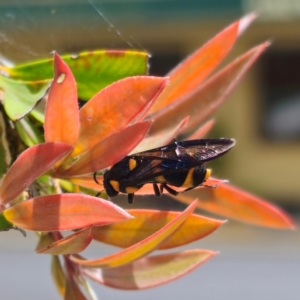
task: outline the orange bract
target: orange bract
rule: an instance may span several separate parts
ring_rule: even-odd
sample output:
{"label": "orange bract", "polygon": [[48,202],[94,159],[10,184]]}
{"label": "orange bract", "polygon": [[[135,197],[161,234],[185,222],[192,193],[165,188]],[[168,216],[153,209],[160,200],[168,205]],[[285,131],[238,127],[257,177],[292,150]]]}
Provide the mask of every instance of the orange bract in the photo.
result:
{"label": "orange bract", "polygon": [[[93,237],[95,240],[124,248],[131,246],[141,241],[162,228],[164,226],[180,214],[180,212],[134,209],[136,210],[126,210],[134,218],[120,223],[104,226],[94,227],[92,231]],[[158,249],[167,249],[181,246],[202,238],[211,233],[224,223],[223,221],[213,219],[194,214],[192,214],[172,236],[159,245]]]}
{"label": "orange bract", "polygon": [[193,211],[196,205],[197,199],[187,207],[185,211],[179,214],[170,222],[162,228],[150,236],[146,238],[142,241],[127,248],[117,253],[98,259],[90,260],[86,260],[80,257],[76,256],[71,257],[72,260],[82,266],[95,268],[96,267],[105,268],[118,267],[132,262],[146,255],[151,252],[155,249],[165,240],[171,235],[186,221],[189,216]]}
{"label": "orange bract", "polygon": [[48,231],[69,230],[78,228],[82,228],[94,225],[103,225],[121,221],[131,217],[130,215],[120,208],[108,201],[93,197],[81,194],[58,194],[56,195],[40,196],[17,204],[5,210],[3,214],[8,221],[21,228],[37,231]]}

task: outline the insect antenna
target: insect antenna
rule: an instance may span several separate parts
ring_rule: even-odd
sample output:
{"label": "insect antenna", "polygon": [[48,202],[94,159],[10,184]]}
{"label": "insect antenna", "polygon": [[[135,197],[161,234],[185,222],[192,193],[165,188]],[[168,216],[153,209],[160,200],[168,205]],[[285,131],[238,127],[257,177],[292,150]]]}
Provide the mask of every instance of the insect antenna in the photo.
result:
{"label": "insect antenna", "polygon": [[93,178],[96,183],[100,185],[100,184],[96,177],[97,176],[97,172],[94,172],[93,174]]}

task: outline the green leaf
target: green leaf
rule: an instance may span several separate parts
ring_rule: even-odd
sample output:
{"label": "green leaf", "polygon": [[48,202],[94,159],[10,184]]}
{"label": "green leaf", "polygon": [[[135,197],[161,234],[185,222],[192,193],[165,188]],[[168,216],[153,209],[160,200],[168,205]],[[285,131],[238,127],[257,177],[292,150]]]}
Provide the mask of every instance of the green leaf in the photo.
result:
{"label": "green leaf", "polygon": [[13,120],[18,120],[31,111],[38,101],[43,98],[50,86],[52,80],[27,81],[10,79],[0,75],[0,87],[4,92],[3,100],[4,104],[4,108],[8,116]]}
{"label": "green leaf", "polygon": [[30,115],[36,119],[38,121],[43,124],[44,123],[45,115],[44,113],[45,111],[46,102],[44,98],[33,108],[33,109],[30,113]]}
{"label": "green leaf", "polygon": [[1,141],[0,146],[0,177],[6,173],[7,169],[7,168],[11,163],[12,158],[11,155],[9,148],[9,144],[7,138],[5,121],[4,120],[3,114],[4,113],[0,112],[0,137]]}
{"label": "green leaf", "polygon": [[15,123],[17,131],[18,131],[20,137],[25,144],[29,147],[33,146],[40,143],[43,143],[44,141],[42,133],[31,123],[27,117],[24,117]]}
{"label": "green leaf", "polygon": [[0,231],[6,231],[13,228],[13,224],[8,221],[7,220],[2,213],[1,215],[0,213]]}
{"label": "green leaf", "polygon": [[64,272],[60,261],[58,256],[54,255],[53,257],[52,255],[51,266],[51,274],[54,281],[56,287],[61,296],[64,296],[66,289],[66,281]]}
{"label": "green leaf", "polygon": [[[72,55],[63,55],[62,58],[70,67],[75,77],[78,88],[78,95],[80,99],[85,100],[89,99],[100,90],[118,80],[126,77],[138,75],[143,75],[147,73],[148,54],[144,52],[130,51],[126,50],[122,51],[115,50],[111,51],[101,50],[86,52],[81,52],[78,56]],[[13,68],[0,67],[11,78],[19,79],[29,81],[52,79],[53,77],[53,58],[49,58],[19,65]]]}

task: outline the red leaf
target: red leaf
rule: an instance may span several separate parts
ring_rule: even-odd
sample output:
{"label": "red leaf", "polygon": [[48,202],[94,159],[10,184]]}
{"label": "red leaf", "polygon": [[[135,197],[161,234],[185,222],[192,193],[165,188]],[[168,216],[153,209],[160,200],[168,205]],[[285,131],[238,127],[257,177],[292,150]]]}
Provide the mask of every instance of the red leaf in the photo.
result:
{"label": "red leaf", "polygon": [[61,59],[56,52],[54,55],[54,76],[46,106],[45,115],[45,122],[44,126],[45,130],[45,140],[48,142],[62,142],[75,145],[79,134],[79,114],[77,90],[75,79],[67,64]]}
{"label": "red leaf", "polygon": [[97,94],[87,103],[80,109],[80,123],[81,121],[80,135],[76,146],[71,157],[75,157],[91,149],[102,140],[123,129],[140,113],[145,109],[149,103],[159,95],[165,86],[166,82],[165,78],[145,76],[137,76],[123,79],[114,83],[102,90]]}
{"label": "red leaf", "polygon": [[108,167],[114,164],[128,154],[131,150],[135,148],[138,144],[144,137],[148,131],[151,125],[150,121],[147,122],[137,123],[118,132],[101,141],[90,150],[84,154],[69,168],[63,171],[58,170],[56,176],[61,177],[71,177],[79,175],[86,174],[98,171]]}
{"label": "red leaf", "polygon": [[214,119],[211,119],[204,124],[196,131],[191,135],[188,138],[188,140],[201,139],[205,137],[210,131],[214,125],[215,122]]}
{"label": "red leaf", "polygon": [[140,290],[150,288],[170,282],[183,276],[192,271],[203,263],[214,256],[216,252],[194,249],[196,250],[187,250],[183,252],[145,257],[127,265],[120,267],[106,269],[82,268],[82,272],[87,276],[98,283],[117,289],[128,290]]}
{"label": "red leaf", "polygon": [[66,289],[64,297],[64,300],[88,300],[80,289],[78,281],[74,281],[76,280],[72,277],[74,276],[68,276],[66,282]]}
{"label": "red leaf", "polygon": [[[126,211],[135,218],[118,223],[109,225],[93,227],[92,229],[93,239],[112,245],[123,248],[129,247],[143,240],[160,229],[181,213],[179,212],[167,211],[135,209]],[[168,249],[184,245],[200,239],[208,235],[218,228],[224,221],[209,218],[194,214],[191,214],[188,218],[172,236],[159,245],[158,249]]]}
{"label": "red leaf", "polygon": [[[293,229],[294,227],[293,221],[282,211],[277,207],[257,197],[225,183],[218,181],[217,184],[217,188],[213,189],[205,188],[194,190],[174,197],[174,199],[188,204],[192,202],[195,197],[200,198],[197,204],[198,208],[217,214],[243,222],[261,226],[285,229]],[[206,184],[209,185],[213,185],[216,183],[214,179],[209,179]]]}
{"label": "red leaf", "polygon": [[60,159],[72,149],[72,146],[67,144],[61,143],[44,143],[29,148],[22,153],[21,153],[8,171],[0,187],[0,206],[3,206],[8,203],[15,198],[25,189],[38,177],[47,171]]}
{"label": "red leaf", "polygon": [[96,183],[92,175],[84,175],[82,176],[72,177],[68,179],[71,181],[71,182],[77,185],[98,191],[104,190],[104,186],[101,184],[103,181],[103,176],[101,175],[97,175],[97,179],[100,184]]}
{"label": "red leaf", "polygon": [[182,130],[186,125],[188,121],[188,117],[187,117],[181,121],[177,126],[171,129],[159,132],[156,134],[146,137],[139,143],[137,147],[133,149],[130,154],[136,153],[148,150],[153,148],[160,147],[169,143],[179,134],[180,130]]}
{"label": "red leaf", "polygon": [[38,197],[19,203],[4,211],[3,214],[5,218],[18,227],[29,230],[40,231],[47,231],[68,230],[92,226],[108,224],[121,221],[132,217],[119,207],[108,201],[101,199],[81,194],[58,194],[56,195],[51,195]]}
{"label": "red leaf", "polygon": [[176,216],[173,220],[156,232],[142,241],[127,248],[119,252],[102,258],[87,260],[77,255],[75,256],[71,256],[71,260],[80,265],[87,267],[96,267],[107,268],[118,267],[122,265],[127,264],[136,260],[150,253],[169,237],[185,222],[188,217],[193,211],[196,205],[197,200],[196,200],[184,210],[185,211]]}
{"label": "red leaf", "polygon": [[76,232],[75,233],[64,238],[54,242],[46,247],[41,249],[36,249],[37,253],[48,254],[56,255],[65,254],[73,254],[78,253],[82,251],[89,245],[92,240],[91,228],[89,227]]}
{"label": "red leaf", "polygon": [[152,113],[156,112],[176,100],[192,91],[203,82],[219,64],[229,52],[233,45],[237,37],[240,21],[237,21],[226,28],[202,47],[190,56],[167,75],[170,77],[169,83],[153,105],[150,111]]}
{"label": "red leaf", "polygon": [[183,133],[187,133],[196,128],[214,113],[220,106],[236,86],[248,70],[267,47],[269,43],[264,43],[250,50],[235,60],[208,80],[202,85],[193,90],[193,91],[179,100],[164,108],[156,114],[152,116],[153,124],[150,131],[150,134],[154,134],[158,131],[164,130],[171,127],[175,123],[179,122],[187,115],[189,115],[189,120],[188,125],[184,128]]}

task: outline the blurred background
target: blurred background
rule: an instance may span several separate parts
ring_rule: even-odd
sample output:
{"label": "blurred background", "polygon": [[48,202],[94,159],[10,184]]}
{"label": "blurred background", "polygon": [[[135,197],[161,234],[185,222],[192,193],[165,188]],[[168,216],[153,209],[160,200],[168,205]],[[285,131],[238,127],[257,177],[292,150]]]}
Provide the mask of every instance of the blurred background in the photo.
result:
{"label": "blurred background", "polygon": [[[213,165],[213,174],[219,178],[229,179],[231,183],[279,205],[291,214],[298,223],[300,212],[300,184],[299,180],[300,160],[299,150],[300,142],[300,0],[188,0],[41,0],[0,1],[0,58],[8,64],[28,61],[51,55],[53,49],[61,53],[71,53],[102,48],[109,49],[133,49],[146,51],[152,54],[150,61],[150,74],[164,75],[183,59],[232,22],[247,13],[255,11],[260,17],[239,39],[225,63],[260,43],[269,40],[272,44],[249,72],[216,115],[216,124],[211,136],[216,137],[226,136],[237,139],[236,148]],[[231,221],[215,233],[192,247],[202,247],[221,251],[220,255],[188,276],[171,284],[147,291],[137,292],[124,292],[103,288],[98,293],[101,299],[150,299],[154,297],[169,296],[175,299],[193,299],[197,296],[203,299],[284,299],[300,299],[300,231],[290,232],[256,228]],[[31,299],[56,299],[57,295],[49,275],[48,257],[35,255],[33,251],[35,237],[31,235],[25,239],[17,232],[1,233],[0,244],[2,271],[0,277],[1,299],[24,299],[24,292]],[[90,250],[93,256],[117,250],[106,247],[99,249],[96,245]],[[149,201],[161,201],[153,198]]]}

